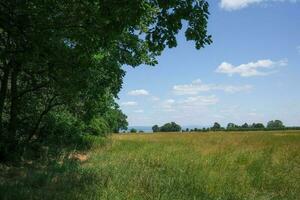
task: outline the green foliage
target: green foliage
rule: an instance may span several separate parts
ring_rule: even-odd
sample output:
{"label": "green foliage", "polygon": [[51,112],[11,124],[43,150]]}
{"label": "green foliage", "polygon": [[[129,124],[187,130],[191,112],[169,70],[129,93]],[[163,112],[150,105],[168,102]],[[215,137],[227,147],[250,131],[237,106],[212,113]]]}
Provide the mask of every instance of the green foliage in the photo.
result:
{"label": "green foliage", "polygon": [[96,118],[92,119],[88,127],[88,131],[92,131],[90,132],[94,135],[108,135],[106,134],[110,133],[110,129],[109,126],[105,120],[105,119],[98,117],[100,118]]}
{"label": "green foliage", "polygon": [[114,109],[110,109],[104,116],[108,124],[109,129],[110,127],[110,132],[117,133],[119,133],[120,130],[127,130],[128,124],[127,120],[127,116],[124,114],[122,112],[118,107],[117,104],[116,107]]}
{"label": "green foliage", "polygon": [[155,132],[159,132],[160,129],[158,125],[154,125],[152,128],[152,131]]}
{"label": "green foliage", "polygon": [[[127,127],[126,117],[116,105],[115,100],[121,88],[124,75],[123,64],[135,67],[142,64],[153,65],[157,63],[156,57],[160,55],[166,47],[172,48],[177,46],[176,35],[182,28],[182,22],[187,21],[185,33],[187,40],[193,40],[197,49],[201,48],[211,43],[211,36],[207,35],[208,3],[204,0],[192,0],[188,1],[174,0],[170,1],[138,0],[113,1],[75,0],[71,2],[58,0],[5,1],[0,4],[0,45],[1,49],[0,56],[0,155],[19,151],[21,155],[26,146],[46,140],[48,134],[59,139],[60,135],[74,131],[74,135],[80,135],[90,129],[92,134],[102,135],[108,131],[116,132]],[[54,119],[59,116],[68,117],[60,122]],[[65,113],[73,116],[72,121]],[[8,157],[0,156],[0,160]],[[53,130],[46,130],[53,127]]]}
{"label": "green foliage", "polygon": [[227,129],[231,129],[238,128],[238,125],[236,125],[233,123],[228,123],[227,128]]}
{"label": "green foliage", "polygon": [[275,120],[273,121],[274,120],[270,121],[267,123],[267,128],[272,128],[270,129],[279,128],[284,128],[283,122],[279,120]]}
{"label": "green foliage", "polygon": [[159,131],[164,132],[177,132],[181,131],[181,126],[175,123],[176,122],[170,122],[172,123],[167,123],[160,127],[159,130]]}
{"label": "green foliage", "polygon": [[266,127],[261,123],[253,123],[251,126],[251,128],[253,128],[262,129]]}
{"label": "green foliage", "polygon": [[222,130],[223,129],[219,123],[217,122],[215,122],[213,126],[212,125],[211,130],[216,131],[218,130]]}
{"label": "green foliage", "polygon": [[167,123],[160,127],[158,125],[154,125],[152,128],[152,131],[155,132],[180,132],[181,130],[181,126],[177,124],[174,122],[169,122],[171,123]]}
{"label": "green foliage", "polygon": [[137,133],[137,130],[135,128],[131,128],[130,131],[130,133]]}
{"label": "green foliage", "polygon": [[249,125],[246,123],[245,123],[240,127],[245,128],[249,128]]}

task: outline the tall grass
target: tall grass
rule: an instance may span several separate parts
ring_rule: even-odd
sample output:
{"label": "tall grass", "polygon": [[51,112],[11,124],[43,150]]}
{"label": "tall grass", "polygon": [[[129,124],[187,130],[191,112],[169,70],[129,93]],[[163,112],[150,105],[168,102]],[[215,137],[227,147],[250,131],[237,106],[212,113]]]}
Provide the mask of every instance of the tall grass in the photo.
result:
{"label": "tall grass", "polygon": [[220,133],[190,134],[170,133],[113,135],[111,141],[103,145],[103,141],[94,141],[94,149],[87,152],[88,160],[80,162],[72,160],[66,160],[60,164],[46,168],[30,167],[2,169],[0,184],[1,199],[173,199],[206,199],[226,199],[230,200],[239,199],[275,199],[299,199],[300,193],[300,131],[275,131],[274,132],[236,133]]}

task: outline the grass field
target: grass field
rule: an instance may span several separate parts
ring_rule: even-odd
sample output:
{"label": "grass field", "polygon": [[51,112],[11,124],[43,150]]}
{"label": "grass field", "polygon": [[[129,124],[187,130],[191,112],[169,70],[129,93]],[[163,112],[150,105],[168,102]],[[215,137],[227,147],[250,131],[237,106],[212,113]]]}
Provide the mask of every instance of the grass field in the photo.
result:
{"label": "grass field", "polygon": [[1,199],[108,199],[113,200],[118,199],[153,199],[184,200],[201,199],[206,200],[215,199],[219,200],[250,199],[256,200],[279,199],[300,199],[300,131],[277,131],[272,132],[194,133],[190,134],[180,133],[137,134],[113,135],[109,142],[104,146],[96,142],[95,148],[87,153],[87,158],[83,155],[79,156],[82,162],[66,161],[62,164],[50,166],[46,168],[36,167],[28,167],[9,169],[3,169],[0,185]]}

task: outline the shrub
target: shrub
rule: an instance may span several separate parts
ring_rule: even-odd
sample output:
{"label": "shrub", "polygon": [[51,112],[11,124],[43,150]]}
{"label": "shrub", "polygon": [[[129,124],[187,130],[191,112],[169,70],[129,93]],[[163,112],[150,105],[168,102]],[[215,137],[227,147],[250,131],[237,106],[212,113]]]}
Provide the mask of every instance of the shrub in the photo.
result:
{"label": "shrub", "polygon": [[133,128],[131,128],[130,131],[130,133],[137,133],[137,130]]}

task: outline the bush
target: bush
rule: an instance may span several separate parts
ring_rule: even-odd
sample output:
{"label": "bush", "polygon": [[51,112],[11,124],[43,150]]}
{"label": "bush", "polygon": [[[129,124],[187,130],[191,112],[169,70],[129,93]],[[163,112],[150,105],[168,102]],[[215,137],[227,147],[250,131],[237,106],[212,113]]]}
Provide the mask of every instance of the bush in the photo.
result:
{"label": "bush", "polygon": [[133,128],[131,128],[130,131],[130,133],[137,133],[137,130]]}
{"label": "bush", "polygon": [[25,148],[24,157],[28,159],[46,159],[46,160],[59,158],[60,156],[67,155],[68,153],[77,149],[85,149],[89,147],[87,141],[84,141],[84,126],[83,122],[82,122],[66,111],[62,111],[58,113],[51,113],[45,117],[44,121],[40,130],[35,138],[27,144],[24,144]]}

